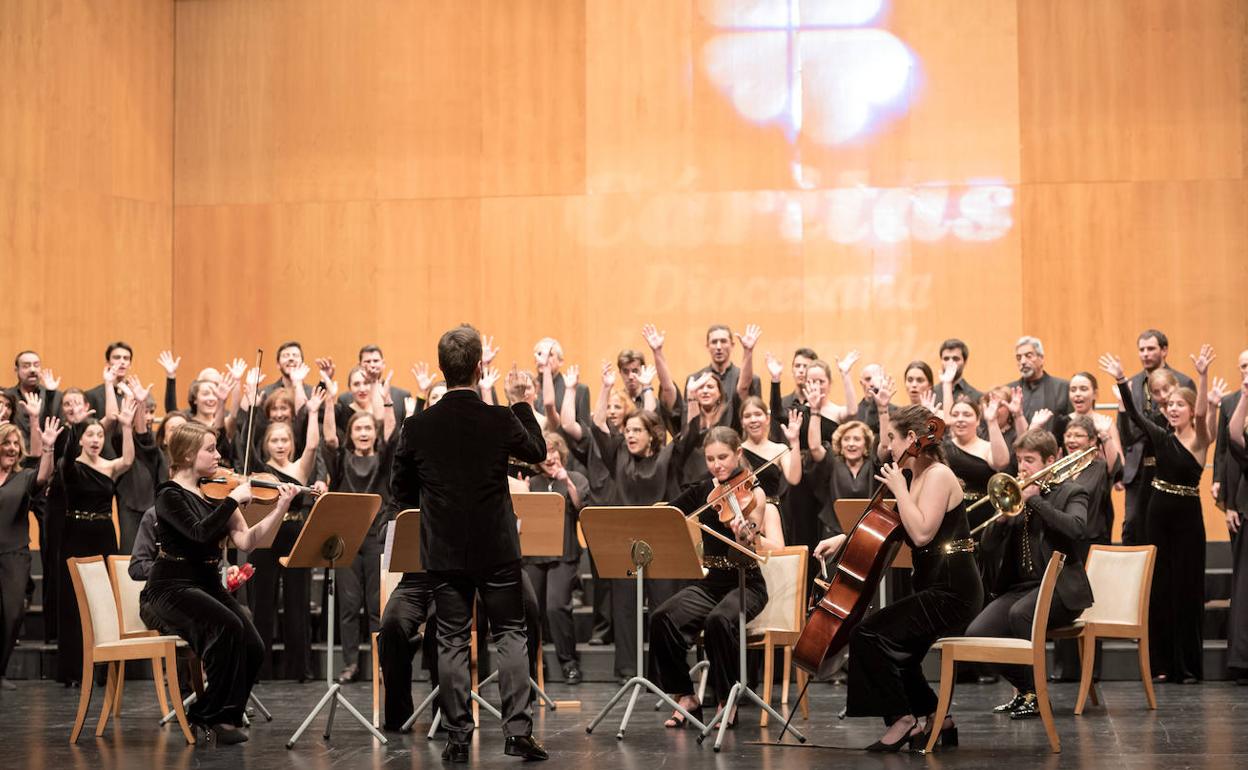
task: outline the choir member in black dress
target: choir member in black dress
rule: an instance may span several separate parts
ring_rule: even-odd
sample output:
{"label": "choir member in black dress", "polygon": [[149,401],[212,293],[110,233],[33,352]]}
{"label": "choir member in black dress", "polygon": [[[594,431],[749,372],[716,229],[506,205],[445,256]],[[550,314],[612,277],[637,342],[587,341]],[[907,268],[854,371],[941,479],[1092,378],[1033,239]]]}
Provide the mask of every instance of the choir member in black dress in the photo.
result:
{"label": "choir member in black dress", "polygon": [[916,360],[909,363],[905,369],[903,382],[910,405],[925,404],[930,410],[934,394],[934,381],[932,369],[925,361]]}
{"label": "choir member in black dress", "polygon": [[380,495],[382,503],[360,548],[349,567],[335,567],[338,615],[342,636],[343,667],[338,676],[338,682],[345,684],[359,679],[359,649],[361,641],[360,611],[366,609],[369,634],[379,629],[381,617],[380,597],[381,559],[385,544],[385,526],[394,513],[390,504],[390,476],[396,442],[396,416],[393,390],[389,390],[382,404],[384,418],[379,422],[370,411],[356,411],[349,417],[344,430],[345,440],[340,441],[336,420],[336,383],[329,379],[324,414],[323,454],[330,478],[330,491]]}
{"label": "choir member in black dress", "polygon": [[[804,390],[806,370],[809,365],[820,357],[812,348],[802,347],[796,350],[793,355],[790,368],[794,382],[793,391],[783,396],[781,402],[783,413],[787,414],[788,410],[792,407],[806,403]],[[765,355],[768,369],[772,374],[772,383],[778,386],[783,370],[783,364],[769,352]],[[847,403],[853,404],[852,396]]]}
{"label": "choir member in black dress", "polygon": [[[988,425],[989,440],[980,438],[977,432],[982,420],[979,404],[959,396],[949,409],[949,428],[944,443],[946,461],[963,486],[964,498],[969,505],[986,495],[988,481],[995,473],[1007,469],[1011,462],[1010,448],[1006,445],[997,417],[998,412],[1004,408],[996,394],[989,394],[987,407],[982,419]],[[984,505],[969,514],[972,529],[992,514],[990,506]]]}
{"label": "choir member in black dress", "polygon": [[1165,416],[1172,430],[1162,428],[1142,414],[1132,397],[1119,359],[1107,354],[1101,358],[1101,367],[1117,380],[1121,405],[1138,430],[1147,433],[1156,457],[1156,472],[1145,518],[1148,542],[1157,547],[1149,614],[1151,661],[1159,681],[1195,682],[1203,678],[1203,624],[1205,565],[1205,532],[1199,489],[1206,454],[1216,431],[1216,423],[1207,413],[1208,368],[1214,357],[1211,346],[1203,345],[1199,356],[1192,356],[1199,378],[1199,393],[1180,387],[1165,403]]}
{"label": "choir member in black dress", "polygon": [[[927,730],[939,728],[946,743],[957,739],[951,718],[938,727],[930,724],[938,700],[922,672],[922,660],[938,638],[959,633],[977,615],[983,604],[983,588],[970,541],[961,484],[943,460],[939,444],[924,448],[917,457],[906,457],[901,464],[885,463],[876,479],[887,485],[897,503],[905,543],[913,549],[913,593],[867,617],[851,636],[847,715],[854,717],[882,717],[889,729],[868,751],[896,751],[912,739],[919,747],[926,737],[919,724],[920,715],[928,718]],[[901,457],[925,430],[930,413],[925,407],[912,405],[899,409],[886,426],[881,443],[891,457]],[[843,545],[847,535],[840,534],[821,542],[815,551],[818,558],[833,556]],[[903,470],[911,471],[912,479],[908,485]]]}
{"label": "choir member in black dress", "polygon": [[1242,516],[1248,509],[1248,453],[1245,430],[1248,413],[1248,350],[1240,354],[1238,361],[1242,380],[1241,388],[1222,402],[1223,409],[1232,404],[1218,433],[1227,455],[1224,460],[1222,490],[1226,504],[1226,518],[1232,542],[1232,576],[1231,613],[1228,644],[1228,675],[1241,685],[1248,684],[1248,537],[1244,532]]}
{"label": "choir member in black dress", "polygon": [[[106,440],[105,427],[96,419],[89,419],[64,431],[57,443],[57,461],[66,502],[66,513],[58,556],[58,680],[68,684],[81,680],[82,641],[79,611],[66,560],[75,557],[113,554],[117,552],[117,540],[113,525],[113,500],[116,479],[130,468],[134,457],[132,426],[138,404],[128,399],[120,408],[117,417],[117,425],[122,438],[122,450],[118,459],[106,459],[101,456]],[[111,386],[104,397],[113,397]]]}
{"label": "choir member in black dress", "polygon": [[[795,379],[794,392],[781,397],[782,363],[770,353],[766,353],[766,363],[771,379],[772,440],[780,441],[783,436],[781,427],[790,411],[796,407],[806,414],[810,411],[806,399],[807,372],[814,367],[816,383],[825,394],[831,394],[830,367],[809,348],[801,348],[795,354],[791,368]],[[835,425],[853,418],[855,413],[855,396],[851,371],[860,356],[857,350],[852,350],[843,358],[835,358],[844,393],[845,405],[837,404],[827,397],[821,412],[832,424],[826,427],[825,442]],[[752,367],[752,348],[746,351],[742,359]]]}
{"label": "choir member in black dress", "polygon": [[[1088,489],[1069,479],[1045,487],[1035,483],[1022,488],[1023,510],[1018,516],[1000,516],[985,528],[981,542],[980,560],[984,569],[984,583],[990,601],[968,627],[965,635],[1030,639],[1043,574],[1054,551],[1066,554],[1065,564],[1058,578],[1048,617],[1050,627],[1069,626],[1094,600],[1080,554],[1089,515]],[[1012,719],[1031,718],[1040,714],[1032,666],[999,666],[1003,676],[1017,689],[1012,700],[993,709],[998,713],[1008,713]],[[1048,431],[1032,429],[1014,443],[1020,474],[1030,476],[1057,460],[1058,444]]]}
{"label": "choir member in black dress", "polygon": [[[996,386],[988,391],[979,401],[981,412],[987,409],[992,396],[995,396],[1001,405],[996,414],[996,419],[1007,447],[1012,447],[1015,440],[1029,429],[1029,425],[1022,411],[1022,391],[1021,387]],[[988,439],[987,421],[982,421],[977,434],[982,438]]]}
{"label": "choir member in black dress", "polygon": [[[966,396],[974,401],[979,401],[984,394],[965,380],[964,373],[965,366],[969,358],[969,348],[961,339],[951,338],[942,342],[939,351],[939,356],[943,370],[952,370],[951,384],[953,397]],[[952,403],[953,398],[946,397],[943,403]]]}
{"label": "choir member in black dress", "polygon": [[20,428],[14,423],[0,424],[0,689],[10,690],[15,688],[4,676],[25,615],[25,591],[31,572],[29,512],[52,475],[56,437],[61,430],[59,420],[53,417],[47,418],[41,430],[37,422],[42,403],[35,393],[27,398],[33,409],[35,428],[31,433],[31,453],[27,458]]}
{"label": "choir member in black dress", "polygon": [[878,486],[875,476],[878,468],[871,449],[876,439],[864,422],[854,420],[838,426],[832,437],[830,447],[822,445],[811,448],[811,458],[819,485],[827,499],[833,504],[840,499],[870,499]]}
{"label": "choir member in black dress", "polygon": [[[545,638],[554,643],[557,658],[566,684],[579,684],[582,678],[576,646],[572,609],[572,593],[576,583],[581,550],[577,532],[580,510],[585,506],[589,492],[589,481],[581,472],[567,470],[566,461],[570,452],[562,434],[547,431],[544,435],[547,449],[546,459],[536,466],[537,473],[527,479],[527,490],[533,492],[554,492],[564,497],[564,539],[562,555],[547,557],[523,557],[524,570],[535,590],[540,616],[545,618],[549,634]],[[535,645],[541,640],[530,638],[530,644]]]}
{"label": "choir member in black dress", "polygon": [[[1190,377],[1168,366],[1168,338],[1161,330],[1147,329],[1137,336],[1137,349],[1142,368],[1130,378],[1130,392],[1139,411],[1148,416],[1164,428],[1167,424],[1162,413],[1170,390],[1180,387],[1194,388],[1195,384]],[[1136,429],[1123,413],[1119,426],[1124,455],[1124,471],[1125,499],[1122,541],[1124,545],[1144,544],[1147,527],[1144,517],[1152,491],[1151,482],[1154,476],[1155,459],[1150,442],[1143,432]],[[1153,374],[1160,376],[1157,382],[1153,381]]]}
{"label": "choir member in black dress", "polygon": [[777,464],[767,468],[759,474],[759,481],[765,493],[768,505],[776,508],[779,517],[780,498],[789,486],[801,482],[802,474],[801,450],[799,436],[802,424],[800,409],[792,408],[782,428],[784,444],[769,439],[768,434],[772,423],[770,413],[764,401],[756,396],[749,396],[742,404],[739,418],[743,431],[742,449],[745,458],[753,469],[759,468],[787,451]]}
{"label": "choir member in black dress", "polygon": [[1029,421],[1039,409],[1046,409],[1055,414],[1064,414],[1070,411],[1067,381],[1048,374],[1045,370],[1045,355],[1042,342],[1035,337],[1023,336],[1017,342],[1015,348],[1015,358],[1020,375],[1019,379],[1009,383],[1009,387],[1018,387],[1022,389],[1022,411],[1025,418]]}
{"label": "choir member in black dress", "polygon": [[187,711],[188,722],[213,732],[220,744],[241,743],[249,738],[240,728],[244,723],[244,710],[265,653],[263,644],[247,612],[222,586],[219,563],[223,538],[242,551],[252,549],[276,527],[286,513],[295,491],[290,485],[281,485],[276,506],[259,522],[249,528],[239,508],[251,501],[250,484],[239,485],[221,502],[210,501],[200,491],[197,481],[215,473],[220,461],[214,433],[199,423],[189,422],[179,426],[170,439],[172,479],[162,483],[157,492],[155,510],[158,551],[140,598],[140,615],[149,627],[184,638],[202,662],[207,684],[203,693]]}
{"label": "choir member in black dress", "polygon": [[[278,559],[289,554],[303,526],[304,521],[314,502],[309,494],[299,493],[291,503],[270,546],[251,552],[249,559],[255,570],[248,596],[258,632],[267,652],[261,670],[262,678],[272,678],[272,644],[277,615],[279,584],[281,597],[284,678],[305,681],[312,678],[309,609],[312,570],[305,568],[291,568],[280,566]],[[303,450],[296,455],[295,437],[290,422],[270,422],[262,439],[264,472],[271,473],[281,482],[306,486],[314,473],[320,438],[319,410],[326,392],[319,388],[307,400],[307,431]]]}
{"label": "choir member in black dress", "polygon": [[[688,650],[702,633],[709,667],[708,682],[721,709],[725,706],[730,689],[738,676],[739,657],[737,620],[741,605],[744,601],[747,621],[758,615],[766,605],[768,588],[756,561],[737,552],[720,540],[703,533],[703,564],[707,571],[705,578],[685,587],[657,608],[650,619],[650,677],[700,722],[701,706],[690,678],[687,661]],[[704,507],[712,491],[742,469],[744,457],[739,435],[729,427],[717,426],[707,431],[703,446],[703,455],[710,477],[686,490],[669,504],[688,514]],[[752,514],[723,523],[713,507],[700,514],[697,521],[761,554],[785,546],[777,510],[767,507],[765,495],[760,485],[751,490],[754,500]],[[684,727],[685,719],[676,711],[665,723],[668,728]],[[746,569],[744,598],[738,587],[737,564]],[[726,716],[730,725],[736,724],[736,714]]]}

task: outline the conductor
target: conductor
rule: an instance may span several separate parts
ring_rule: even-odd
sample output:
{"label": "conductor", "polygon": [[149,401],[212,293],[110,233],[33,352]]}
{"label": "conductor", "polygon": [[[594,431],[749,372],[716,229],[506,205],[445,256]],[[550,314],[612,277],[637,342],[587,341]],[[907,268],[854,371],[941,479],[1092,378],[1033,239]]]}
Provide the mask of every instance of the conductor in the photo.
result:
{"label": "conductor", "polygon": [[[519,536],[506,475],[509,457],[536,464],[546,459],[546,446],[539,426],[527,402],[509,408],[484,404],[476,389],[482,374],[482,341],[477,329],[465,324],[443,333],[438,344],[438,359],[448,390],[438,403],[404,421],[392,473],[393,498],[398,510],[421,508],[421,562],[433,584],[433,599],[437,609],[438,669],[442,715],[449,736],[442,759],[467,763],[474,725],[469,708],[469,645],[474,596],[478,597],[488,617],[498,651],[498,667],[505,739],[504,753],[530,760],[547,760],[547,752],[532,737],[532,719],[527,710],[530,692]],[[516,374],[514,369],[508,376],[508,387]]]}

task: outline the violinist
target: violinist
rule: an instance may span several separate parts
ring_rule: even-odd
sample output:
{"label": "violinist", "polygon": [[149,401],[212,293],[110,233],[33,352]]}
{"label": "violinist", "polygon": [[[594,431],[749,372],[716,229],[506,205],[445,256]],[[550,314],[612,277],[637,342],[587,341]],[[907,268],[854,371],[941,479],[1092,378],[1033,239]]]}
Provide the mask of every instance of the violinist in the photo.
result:
{"label": "violinist", "polygon": [[295,494],[294,488],[283,484],[275,504],[263,519],[249,528],[239,510],[251,500],[251,485],[241,483],[215,505],[201,491],[198,481],[215,473],[220,459],[213,431],[194,421],[181,424],[169,438],[172,479],[161,484],[156,495],[156,538],[160,549],[140,598],[140,616],[148,626],[183,638],[202,661],[208,687],[187,711],[188,720],[195,726],[213,731],[219,744],[236,744],[249,739],[239,728],[244,722],[244,710],[264,654],[264,645],[246,611],[223,588],[218,567],[223,537],[241,550],[253,549],[281,522]]}
{"label": "violinist", "polygon": [[[896,461],[883,465],[877,477],[895,498],[905,543],[912,549],[914,593],[874,613],[854,629],[849,645],[851,662],[848,680],[847,716],[855,717],[882,717],[888,729],[867,751],[898,751],[903,745],[922,746],[928,735],[919,724],[919,716],[927,716],[927,732],[938,701],[922,672],[922,661],[936,639],[960,632],[982,607],[983,590],[970,539],[961,485],[944,461],[939,442],[919,444],[919,435],[925,435],[931,414],[925,407],[913,405],[898,409],[890,420],[884,420],[887,410],[880,410],[884,431],[880,446]],[[840,550],[848,536],[839,534],[818,543],[815,558],[826,558]],[[956,743],[957,732],[949,719],[939,730],[946,746]],[[903,471],[913,474],[908,484]]]}
{"label": "violinist", "polygon": [[[993,598],[967,628],[966,635],[1030,639],[1041,580],[1047,563],[1055,550],[1066,554],[1066,563],[1058,577],[1048,621],[1051,627],[1070,625],[1092,602],[1092,590],[1082,565],[1080,544],[1088,524],[1089,496],[1087,489],[1072,478],[1050,485],[1031,484],[1022,489],[1023,509],[1018,516],[998,518],[985,529],[982,544],[986,589]],[[1030,476],[1058,459],[1057,440],[1049,432],[1035,428],[1021,435],[1014,445],[1021,476]],[[1040,715],[1031,666],[1001,666],[1001,673],[1018,691],[1010,701],[994,708],[995,713],[1009,714],[1011,719],[1024,719]]]}
{"label": "violinist", "polygon": [[[686,662],[688,651],[701,631],[710,667],[708,681],[722,709],[737,675],[738,645],[737,621],[740,604],[744,600],[747,620],[759,615],[767,601],[766,583],[756,561],[737,552],[718,538],[703,534],[703,563],[708,572],[703,579],[682,589],[655,610],[650,621],[650,677],[700,721],[702,704],[697,700]],[[733,429],[721,426],[710,429],[703,443],[703,455],[710,477],[686,490],[670,504],[688,514],[704,508],[698,522],[754,551],[765,552],[784,547],[780,517],[774,506],[767,506],[763,490],[744,461],[740,437]],[[686,720],[676,711],[664,724],[670,728],[683,728]],[[737,564],[747,569],[744,598],[739,594]],[[729,714],[728,723],[735,726],[736,714]],[[712,499],[722,500],[717,506],[706,507]]]}

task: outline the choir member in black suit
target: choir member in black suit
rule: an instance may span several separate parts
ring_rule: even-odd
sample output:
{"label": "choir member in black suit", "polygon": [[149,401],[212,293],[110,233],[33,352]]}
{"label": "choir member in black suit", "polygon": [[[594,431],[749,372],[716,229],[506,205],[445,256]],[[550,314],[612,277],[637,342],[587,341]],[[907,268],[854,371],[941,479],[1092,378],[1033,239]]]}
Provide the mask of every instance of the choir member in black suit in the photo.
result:
{"label": "choir member in black suit", "polygon": [[1067,381],[1048,374],[1045,370],[1045,356],[1043,344],[1039,339],[1029,336],[1023,336],[1017,342],[1015,348],[1015,359],[1020,374],[1020,378],[1010,383],[1009,387],[1018,387],[1022,389],[1022,409],[1024,417],[1029,421],[1039,409],[1046,409],[1055,414],[1067,414],[1070,410]]}
{"label": "choir member in black suit", "polygon": [[[1248,452],[1245,435],[1245,418],[1248,413],[1248,350],[1240,353],[1239,364],[1242,382],[1241,387],[1227,399],[1234,399],[1228,415],[1224,411],[1223,424],[1220,428],[1220,443],[1225,453],[1221,494],[1225,500],[1227,525],[1232,538],[1233,574],[1230,623],[1228,645],[1228,673],[1241,685],[1248,684],[1248,535],[1244,533],[1243,517],[1248,511]],[[1223,410],[1227,409],[1228,400],[1224,399],[1222,403]]]}
{"label": "choir member in black suit", "polygon": [[[969,348],[961,339],[951,338],[942,342],[939,351],[942,370],[952,368],[953,372],[951,383],[952,391],[954,397],[965,395],[973,401],[979,401],[983,395],[981,391],[968,383],[964,376],[965,365],[969,359]],[[945,398],[944,403],[952,403],[952,398]]]}

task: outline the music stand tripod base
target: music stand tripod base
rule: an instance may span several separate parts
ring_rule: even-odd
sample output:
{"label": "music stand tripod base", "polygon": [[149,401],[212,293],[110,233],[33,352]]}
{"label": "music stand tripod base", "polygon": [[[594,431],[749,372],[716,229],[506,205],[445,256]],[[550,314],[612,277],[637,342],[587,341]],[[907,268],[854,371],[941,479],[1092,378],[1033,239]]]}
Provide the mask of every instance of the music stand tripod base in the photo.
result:
{"label": "music stand tripod base", "polygon": [[783,724],[781,740],[785,732],[791,732],[800,743],[805,743],[807,739],[769,704],[751,689],[747,685],[746,646],[747,641],[746,626],[747,622],[744,604],[745,592],[745,567],[738,566],[738,590],[739,600],[738,625],[739,647],[739,679],[731,688],[725,705],[701,730],[698,740],[699,745],[718,726],[718,732],[712,748],[717,754],[720,750],[728,724],[728,717],[739,703],[748,699],[767,712],[774,719]]}

